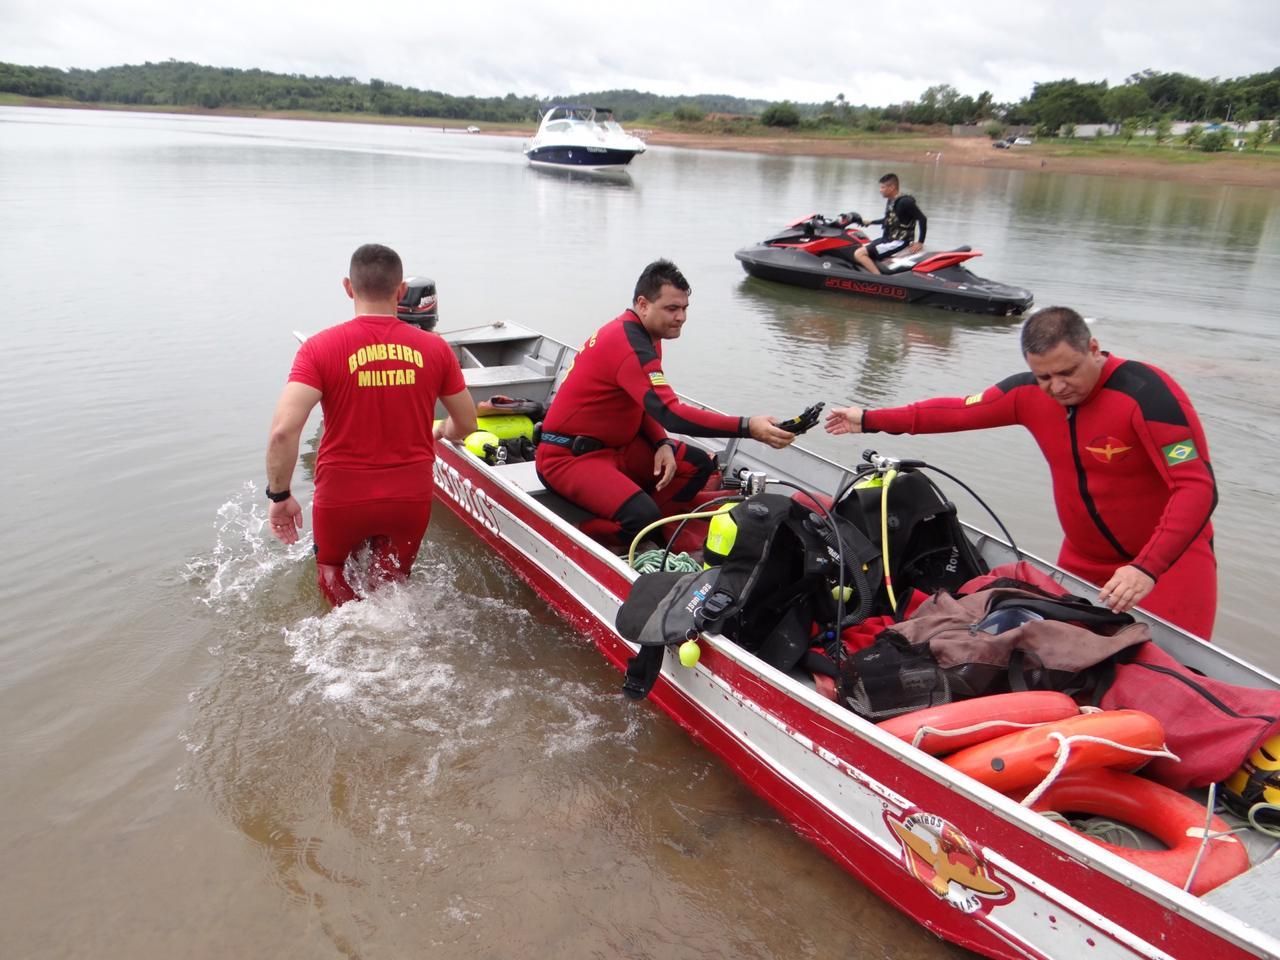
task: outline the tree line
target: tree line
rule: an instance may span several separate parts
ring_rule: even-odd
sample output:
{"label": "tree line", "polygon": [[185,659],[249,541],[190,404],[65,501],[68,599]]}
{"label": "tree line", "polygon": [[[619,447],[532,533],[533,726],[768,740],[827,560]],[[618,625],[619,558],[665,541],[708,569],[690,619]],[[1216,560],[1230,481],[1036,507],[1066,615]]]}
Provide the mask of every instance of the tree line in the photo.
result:
{"label": "tree line", "polygon": [[1280,117],[1280,69],[1227,80],[1194,78],[1183,74],[1146,70],[1130,75],[1123,84],[1111,86],[1105,81],[1081,83],[1073,78],[1036,83],[1028,96],[1016,102],[997,103],[988,90],[975,97],[963,94],[950,85],[929,86],[918,99],[882,107],[850,104],[842,94],[822,104],[773,103],[762,112],[762,122],[775,126],[841,126],[874,131],[892,129],[901,124],[924,125],[968,125],[990,123],[1035,127],[1041,135],[1053,136],[1066,127],[1081,124],[1111,123],[1119,126],[1130,120],[1142,127],[1155,127],[1162,118],[1206,123],[1241,122]]}
{"label": "tree line", "polygon": [[614,90],[545,98],[510,94],[500,97],[459,96],[397,85],[376,78],[364,83],[353,77],[317,77],[205,66],[180,60],[88,70],[25,66],[0,62],[0,91],[35,98],[65,98],[88,104],[109,104],[345,113],[514,123],[536,121],[541,107],[551,102],[568,102],[611,107],[621,122],[674,113],[677,109],[694,110],[701,116],[708,113],[759,114],[768,102],[717,95],[667,97],[631,90]]}
{"label": "tree line", "polygon": [[1280,69],[1226,80],[1144,70],[1115,85],[1066,79],[1036,83],[1028,96],[1014,103],[997,103],[988,90],[971,97],[946,84],[928,87],[918,99],[885,106],[853,105],[842,93],[822,104],[780,103],[721,95],[663,96],[632,90],[613,90],[552,97],[506,95],[501,97],[460,96],[402,86],[374,78],[365,83],[353,77],[316,77],[206,66],[174,60],[89,70],[0,64],[0,91],[35,98],[64,98],[85,103],[377,114],[387,116],[521,123],[536,119],[540,107],[551,101],[583,102],[613,108],[621,121],[672,119],[699,122],[711,114],[750,117],[775,127],[827,127],[884,131],[908,125],[996,123],[1033,126],[1046,136],[1076,124],[1133,122],[1151,128],[1162,118],[1205,122],[1242,121],[1280,117]]}

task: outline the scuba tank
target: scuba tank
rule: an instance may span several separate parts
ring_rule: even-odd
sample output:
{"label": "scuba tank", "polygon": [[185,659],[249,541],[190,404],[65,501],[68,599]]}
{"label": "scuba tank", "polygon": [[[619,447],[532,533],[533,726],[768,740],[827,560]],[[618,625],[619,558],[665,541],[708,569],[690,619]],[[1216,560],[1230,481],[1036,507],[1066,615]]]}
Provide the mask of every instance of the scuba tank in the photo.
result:
{"label": "scuba tank", "polygon": [[708,533],[704,546],[704,568],[721,565],[732,551],[736,541],[738,525],[731,512],[735,504],[727,503],[720,507],[710,521],[708,527]]}
{"label": "scuba tank", "polygon": [[498,437],[490,431],[478,430],[465,437],[464,445],[468,452],[492,466],[501,463],[505,463],[507,459],[507,450],[501,443]]}
{"label": "scuba tank", "polygon": [[499,440],[511,440],[524,437],[532,441],[534,425],[532,420],[529,416],[519,415],[501,414],[499,415],[478,416],[477,420],[478,430],[491,433]]}

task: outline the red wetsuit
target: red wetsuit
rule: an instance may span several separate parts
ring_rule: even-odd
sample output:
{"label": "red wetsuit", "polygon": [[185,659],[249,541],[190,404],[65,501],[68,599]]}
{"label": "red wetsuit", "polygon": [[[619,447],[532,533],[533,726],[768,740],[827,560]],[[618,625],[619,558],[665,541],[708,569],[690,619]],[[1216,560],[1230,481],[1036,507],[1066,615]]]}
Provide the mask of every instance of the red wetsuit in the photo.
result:
{"label": "red wetsuit", "polygon": [[[542,425],[543,434],[589,437],[602,443],[602,449],[576,456],[567,448],[540,442],[536,455],[537,470],[550,488],[598,517],[615,519],[628,500],[645,508],[643,514],[657,517],[658,506],[646,498],[657,482],[653,474],[654,451],[670,430],[697,437],[748,437],[747,420],[704,410],[681,402],[668,384],[661,368],[661,343],[650,336],[633,310],[628,310],[599,329],[583,346],[552,402]],[[688,501],[707,479],[712,465],[705,455],[682,444],[676,448],[677,475],[662,492],[665,501]]]}
{"label": "red wetsuit", "polygon": [[893,433],[937,433],[1019,424],[1029,429],[1049,463],[1057,512],[1065,534],[1058,564],[1094,584],[1105,584],[1120,565],[1133,565],[1156,579],[1156,586],[1140,606],[1202,637],[1209,638],[1216,612],[1217,581],[1210,516],[1217,503],[1216,485],[1201,424],[1186,394],[1165,372],[1146,364],[1107,355],[1097,384],[1085,403],[1066,409],[1043,392],[1031,373],[1019,374],[968,398],[937,398],[897,408],[869,410],[864,413],[863,430]]}
{"label": "red wetsuit", "polygon": [[437,399],[466,389],[457,358],[441,338],[390,316],[360,316],[308,338],[298,351],[288,379],[319,389],[325,426],[316,460],[313,526],[321,588],[336,605],[354,597],[341,572],[347,556],[365,541],[373,539],[379,551],[378,563],[386,573],[407,577],[430,517],[435,452],[432,428]]}

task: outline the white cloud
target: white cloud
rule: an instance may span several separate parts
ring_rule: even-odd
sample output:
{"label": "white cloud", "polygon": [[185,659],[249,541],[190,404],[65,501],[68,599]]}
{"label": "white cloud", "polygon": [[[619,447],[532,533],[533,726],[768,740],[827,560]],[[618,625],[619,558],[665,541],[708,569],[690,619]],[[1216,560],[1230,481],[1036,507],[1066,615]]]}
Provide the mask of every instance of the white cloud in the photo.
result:
{"label": "white cloud", "polygon": [[399,0],[366,0],[362,3],[243,0],[188,6],[155,0],[3,0],[0,28],[0,61],[85,68],[175,59],[214,65],[316,75],[346,75],[459,94],[536,96],[629,87],[664,94],[724,93],[772,100],[823,101],[842,91],[850,102],[878,105],[916,98],[926,86],[947,82],[970,96],[989,89],[999,101],[1027,96],[1034,82],[1069,77],[1115,83],[1146,67],[1208,78],[1237,76],[1274,69],[1280,60],[1280,4],[1224,0],[1211,8],[1186,0],[1118,4],[1100,0],[1048,4],[1045,0],[923,0],[887,11],[868,4],[819,4],[789,0],[687,3],[659,0],[622,7],[564,1],[547,10],[523,0],[425,5]]}

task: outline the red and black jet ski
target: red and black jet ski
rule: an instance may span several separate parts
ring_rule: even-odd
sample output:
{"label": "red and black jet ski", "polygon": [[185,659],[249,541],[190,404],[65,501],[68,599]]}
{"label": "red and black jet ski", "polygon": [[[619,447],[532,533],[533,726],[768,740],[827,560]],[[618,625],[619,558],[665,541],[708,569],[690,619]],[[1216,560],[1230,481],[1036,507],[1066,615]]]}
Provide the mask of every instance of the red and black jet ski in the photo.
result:
{"label": "red and black jet ski", "polygon": [[872,239],[861,229],[862,219],[853,212],[831,219],[815,214],[797,220],[782,231],[758,244],[738,250],[735,255],[750,276],[782,283],[969,312],[996,315],[1021,315],[1034,301],[1030,291],[979,277],[962,265],[967,261],[982,254],[967,245],[946,251],[929,251],[890,257],[877,263],[880,276],[866,271],[854,261],[854,251]]}

